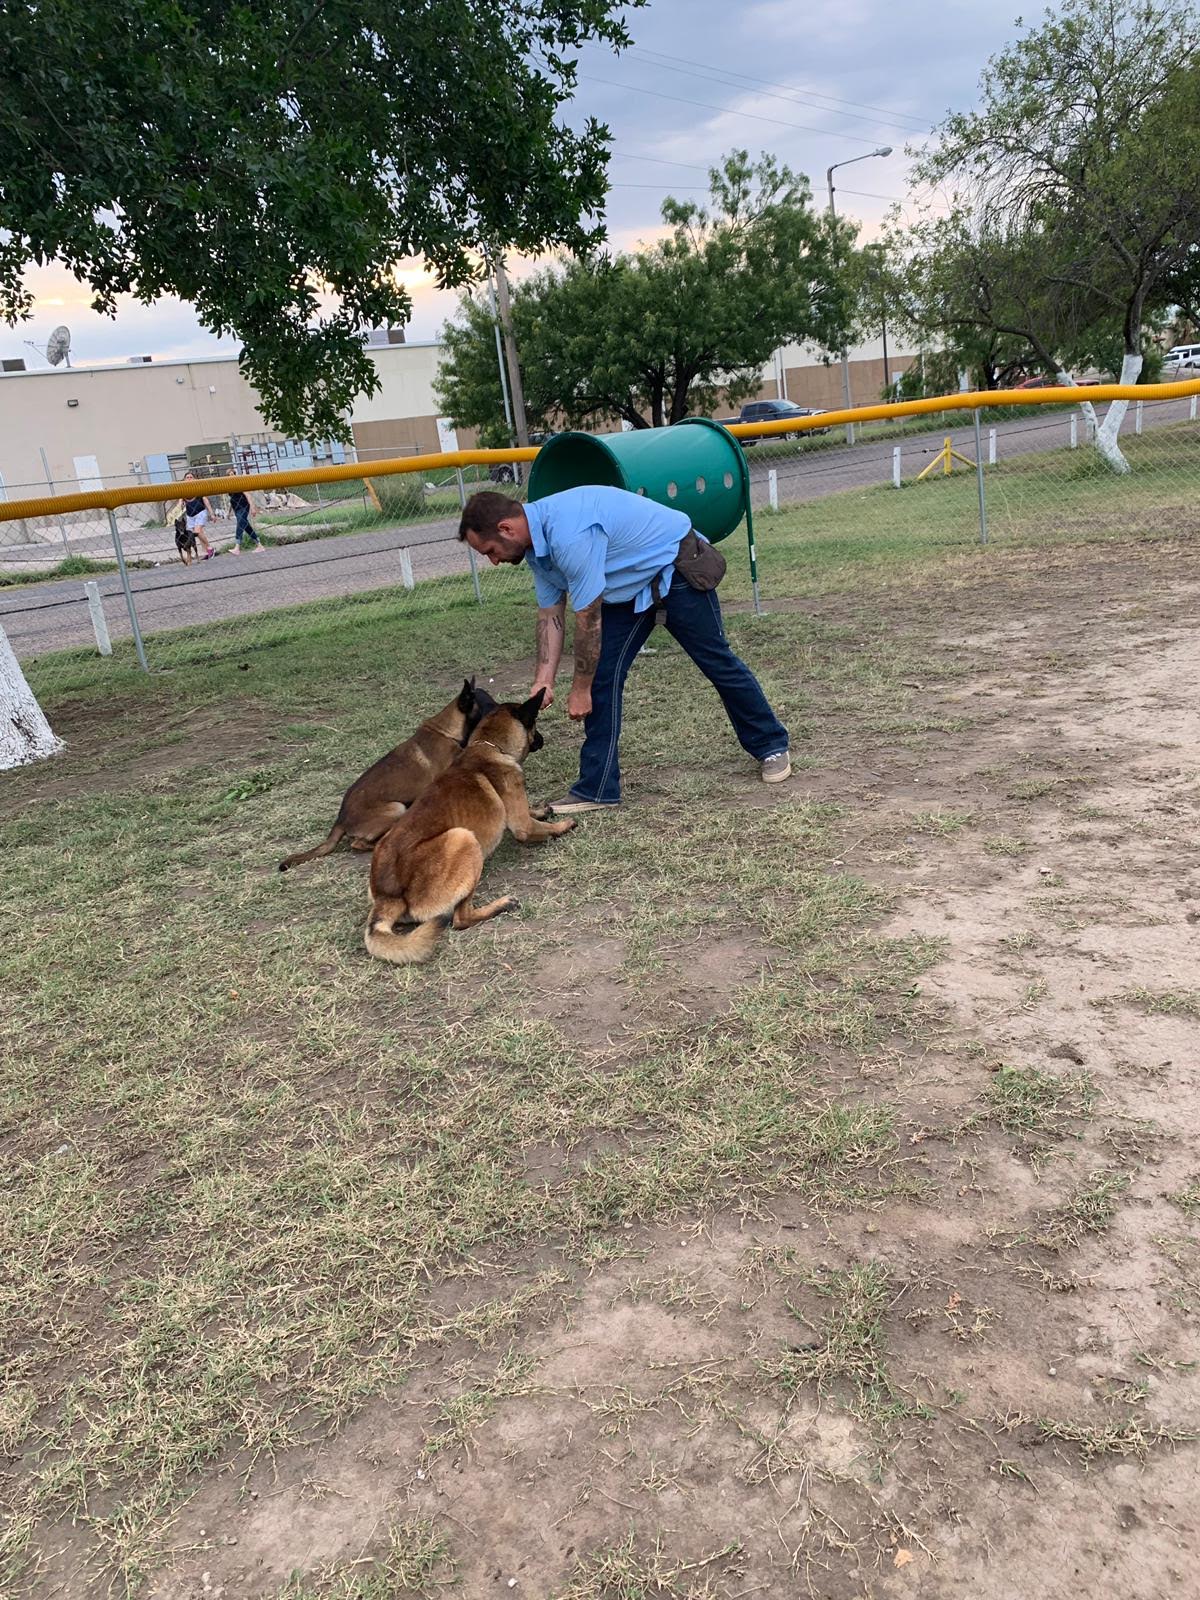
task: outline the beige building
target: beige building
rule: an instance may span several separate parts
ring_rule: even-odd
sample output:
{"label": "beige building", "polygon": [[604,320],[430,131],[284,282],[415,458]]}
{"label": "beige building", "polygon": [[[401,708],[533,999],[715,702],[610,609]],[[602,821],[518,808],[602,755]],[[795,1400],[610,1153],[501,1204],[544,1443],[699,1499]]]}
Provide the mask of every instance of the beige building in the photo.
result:
{"label": "beige building", "polygon": [[[203,453],[228,461],[235,446],[263,457],[258,465],[301,465],[306,460],[344,459],[341,446],[290,444],[268,425],[258,408],[256,391],[244,380],[235,358],[215,357],[186,361],[170,360],[0,373],[0,491],[8,500],[46,492],[47,472],[59,493],[176,476]],[[431,342],[384,345],[367,350],[380,376],[379,393],[359,401],[351,420],[355,442],[365,459],[437,449],[439,436],[433,387],[441,346]]]}
{"label": "beige building", "polygon": [[[0,495],[9,500],[44,494],[48,475],[59,493],[179,477],[189,462],[204,458],[264,469],[346,458],[341,445],[291,443],[269,428],[258,408],[256,393],[243,378],[235,358],[217,357],[0,373]],[[462,429],[456,437],[438,417],[434,386],[443,346],[434,341],[375,345],[367,350],[381,378],[378,393],[358,400],[351,418],[354,446],[361,460],[411,454],[473,445],[474,433]],[[764,369],[761,397],[775,397],[781,390],[799,404],[829,408],[843,403],[839,364],[823,365],[815,352],[789,347]],[[878,399],[883,380],[882,351],[867,345],[851,359],[854,403],[867,405]],[[893,378],[915,358],[904,353],[890,358]]]}

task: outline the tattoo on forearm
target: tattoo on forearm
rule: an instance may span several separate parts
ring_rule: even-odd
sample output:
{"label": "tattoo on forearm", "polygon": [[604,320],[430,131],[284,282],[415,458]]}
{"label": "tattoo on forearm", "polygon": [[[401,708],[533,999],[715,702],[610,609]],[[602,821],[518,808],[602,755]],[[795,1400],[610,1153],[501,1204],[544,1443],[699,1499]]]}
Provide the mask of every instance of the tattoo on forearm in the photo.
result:
{"label": "tattoo on forearm", "polygon": [[549,615],[539,615],[536,626],[536,658],[538,667],[550,665],[552,657],[552,642],[563,634],[563,617],[556,612]]}
{"label": "tattoo on forearm", "polygon": [[590,680],[597,670],[601,646],[601,616],[598,609],[594,612],[577,613],[575,620],[574,650],[576,675]]}

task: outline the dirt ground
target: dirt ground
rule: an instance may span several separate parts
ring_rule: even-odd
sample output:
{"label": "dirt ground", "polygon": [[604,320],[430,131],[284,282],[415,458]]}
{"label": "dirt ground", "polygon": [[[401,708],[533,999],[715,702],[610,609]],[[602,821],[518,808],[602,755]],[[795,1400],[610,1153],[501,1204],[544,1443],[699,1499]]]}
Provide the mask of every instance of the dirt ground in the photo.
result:
{"label": "dirt ground", "polygon": [[[155,1600],[239,1600],[288,1593],[377,1597],[450,1592],[469,1597],[815,1596],[1140,1597],[1198,1594],[1200,1241],[1200,990],[1195,957],[1200,911],[1197,560],[1183,547],[1151,553],[1115,549],[1016,563],[995,583],[914,587],[885,601],[889,627],[921,640],[939,671],[909,684],[921,712],[863,728],[850,690],[815,706],[808,763],[785,790],[755,793],[755,805],[786,806],[790,789],[840,805],[836,856],[888,897],[876,935],[936,942],[932,964],[913,981],[913,1022],[865,1051],[831,1040],[823,1068],[846,1097],[897,1107],[896,1149],[862,1203],[824,1205],[788,1188],[722,1212],[625,1226],[612,1248],[585,1265],[552,1247],[430,1286],[457,1331],[414,1352],[410,1379],[319,1446],[207,1471],[169,1530],[169,1553],[146,1587]],[[621,917],[560,939],[542,974],[539,1009],[604,1072],[614,1053],[637,1051],[653,1018],[690,1019],[698,1033],[787,958],[736,926],[646,988],[623,983]],[[526,1152],[527,1183],[552,1186],[597,1149],[551,1145]],[[460,1310],[492,1303],[502,1284],[516,1308],[497,1333],[463,1338]],[[75,1595],[68,1535],[41,1593]],[[849,605],[832,599],[811,609],[836,623]]]}

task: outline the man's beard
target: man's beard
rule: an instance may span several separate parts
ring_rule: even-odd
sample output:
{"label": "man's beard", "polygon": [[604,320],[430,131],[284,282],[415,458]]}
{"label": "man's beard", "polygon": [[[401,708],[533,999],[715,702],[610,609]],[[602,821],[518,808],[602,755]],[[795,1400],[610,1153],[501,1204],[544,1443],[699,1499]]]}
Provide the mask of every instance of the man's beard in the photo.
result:
{"label": "man's beard", "polygon": [[520,564],[524,558],[524,547],[520,542],[498,533],[495,537],[495,541],[501,548],[501,562],[515,565]]}

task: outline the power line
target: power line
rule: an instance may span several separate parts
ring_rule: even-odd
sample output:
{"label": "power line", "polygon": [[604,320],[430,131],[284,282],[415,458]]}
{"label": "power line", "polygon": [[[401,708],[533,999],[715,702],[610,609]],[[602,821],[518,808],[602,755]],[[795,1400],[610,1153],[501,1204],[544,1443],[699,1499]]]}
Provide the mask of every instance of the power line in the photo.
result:
{"label": "power line", "polygon": [[[929,129],[921,120],[907,114],[827,95],[811,90],[792,91],[786,86],[745,74],[719,69],[678,56],[672,57],[634,45],[627,54],[636,57],[643,57],[657,67],[689,76],[740,86],[735,80],[741,80],[744,85],[766,88],[765,97],[823,110],[834,108],[817,104],[819,99],[833,101],[836,106],[857,106],[860,110],[876,113],[871,117],[865,117],[851,111],[838,111],[841,116],[895,129],[902,132],[928,133]],[[900,118],[904,121],[883,120],[892,118]],[[671,62],[681,62],[678,67]]]}
{"label": "power line", "polygon": [[626,91],[643,94],[696,108],[708,109],[722,114],[741,117],[788,128],[870,145],[878,142],[863,136],[840,132],[836,130],[791,122],[680,96],[668,94],[662,91],[635,86],[580,72],[578,78]]}
{"label": "power line", "polygon": [[672,160],[665,158],[644,155],[613,147],[613,154],[618,159],[628,159],[679,167],[685,167],[691,170],[708,173],[709,167],[693,163]]}

